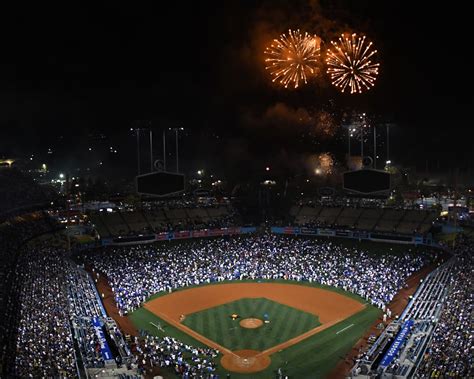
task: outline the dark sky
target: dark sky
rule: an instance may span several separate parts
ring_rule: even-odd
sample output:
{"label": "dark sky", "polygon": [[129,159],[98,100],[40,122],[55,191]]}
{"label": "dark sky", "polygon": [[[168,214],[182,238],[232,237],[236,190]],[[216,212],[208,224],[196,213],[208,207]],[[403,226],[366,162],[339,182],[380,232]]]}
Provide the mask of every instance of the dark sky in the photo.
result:
{"label": "dark sky", "polygon": [[[399,160],[406,163],[439,160],[449,165],[472,165],[472,72],[473,62],[470,40],[470,12],[458,3],[443,3],[441,8],[429,1],[415,6],[413,1],[311,1],[248,0],[244,1],[170,1],[132,2],[98,1],[89,7],[79,2],[25,4],[1,10],[0,109],[0,153],[44,151],[59,134],[81,137],[93,131],[102,131],[109,135],[126,134],[132,120],[151,119],[155,127],[182,125],[195,135],[204,130],[218,133],[238,145],[235,154],[246,154],[254,140],[261,149],[284,151],[293,143],[287,139],[273,139],[272,125],[248,122],[248,118],[262,120],[267,110],[281,102],[291,108],[320,109],[331,101],[336,108],[370,112],[395,123],[393,149]],[[346,30],[366,33],[378,47],[381,69],[376,86],[366,94],[358,96],[341,95],[331,87],[325,76],[298,91],[288,91],[270,85],[262,64],[262,52],[265,41],[291,27],[317,32],[325,41]]]}

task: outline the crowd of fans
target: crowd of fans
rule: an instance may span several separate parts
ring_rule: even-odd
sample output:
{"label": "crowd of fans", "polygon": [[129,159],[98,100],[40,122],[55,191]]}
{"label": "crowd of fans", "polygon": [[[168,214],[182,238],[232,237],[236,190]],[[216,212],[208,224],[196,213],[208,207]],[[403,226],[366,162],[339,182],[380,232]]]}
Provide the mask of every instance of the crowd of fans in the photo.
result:
{"label": "crowd of fans", "polygon": [[[145,360],[148,365],[169,368],[184,378],[198,375],[208,378],[212,377],[216,366],[213,359],[217,354],[216,350],[195,348],[170,338],[161,339],[146,335],[140,341],[137,351],[132,355],[129,345],[114,321],[107,317],[93,280],[83,268],[68,258],[67,252],[58,246],[64,242],[59,239],[36,240],[26,245],[26,240],[50,230],[51,221],[36,215],[29,215],[19,220],[2,226],[1,245],[2,263],[11,262],[9,269],[13,272],[7,278],[10,285],[6,294],[2,292],[2,320],[0,327],[2,347],[1,353],[0,376],[24,378],[30,377],[57,378],[73,378],[78,376],[79,365],[85,369],[102,369],[107,366],[101,351],[101,342],[92,323],[93,319],[100,320],[101,328],[110,337],[108,341],[117,367],[122,367],[123,362],[132,370]],[[5,280],[6,266],[2,265],[1,278]]]}
{"label": "crowd of fans", "polygon": [[[0,293],[2,307],[0,329],[2,361],[9,362],[7,374],[13,377],[77,377],[78,361],[87,368],[102,368],[105,364],[96,332],[91,325],[91,318],[98,317],[116,348],[113,355],[130,356],[129,367],[156,367],[173,371],[181,378],[201,377],[215,378],[217,350],[192,347],[170,337],[155,337],[145,333],[135,339],[135,349],[132,353],[117,326],[106,326],[106,315],[93,282],[88,274],[67,257],[64,251],[50,243],[24,246],[24,242],[30,238],[52,230],[57,226],[42,213],[36,212],[0,225],[0,280],[7,290]],[[140,306],[152,294],[163,291],[168,292],[180,287],[227,280],[258,279],[282,279],[314,282],[345,289],[361,296],[374,305],[383,308],[390,302],[409,276],[430,261],[430,257],[419,252],[413,253],[408,249],[403,253],[395,254],[374,253],[355,247],[346,247],[330,241],[264,234],[254,236],[195,240],[175,243],[121,247],[108,247],[81,255],[82,260],[106,276],[115,295],[115,300],[121,313],[126,314]],[[472,377],[473,357],[472,313],[474,304],[473,287],[473,249],[467,241],[457,246],[457,259],[452,276],[449,295],[436,330],[418,371],[419,377]]]}
{"label": "crowd of fans", "polygon": [[202,207],[200,208],[216,207],[222,205],[230,205],[230,202],[228,198],[224,198],[218,199],[215,197],[210,197],[194,198],[196,197],[184,198],[183,198],[163,200],[163,201],[156,200],[152,202],[146,202],[146,201],[142,203],[143,208],[148,209],[154,209],[189,208],[193,208]]}
{"label": "crowd of fans", "polygon": [[76,371],[75,364],[73,340],[68,317],[68,306],[65,282],[65,268],[59,252],[44,248],[27,251],[20,255],[15,276],[18,284],[16,301],[19,307],[18,316],[18,324],[16,343],[16,354],[13,374],[17,377],[73,377]]}
{"label": "crowd of fans", "polygon": [[18,303],[15,298],[15,290],[19,283],[15,273],[19,256],[18,252],[23,244],[30,239],[34,237],[56,229],[57,225],[44,214],[41,212],[34,212],[29,214],[18,216],[0,224],[0,328],[0,361],[4,367],[9,354],[14,347],[12,346],[14,337],[12,334],[16,328],[17,318],[17,307]]}
{"label": "crowd of fans", "polygon": [[392,300],[409,275],[419,270],[430,258],[426,255],[407,251],[402,254],[374,254],[361,249],[344,247],[332,242],[265,234],[248,237],[235,237],[230,239],[194,240],[179,244],[124,247],[110,247],[91,254],[84,255],[84,259],[97,270],[106,275],[115,295],[115,300],[120,311],[125,314],[139,307],[152,294],[181,287],[226,280],[253,279],[284,279],[300,281],[308,281],[341,288],[359,295],[374,305],[382,308]]}
{"label": "crowd of fans", "polygon": [[453,269],[449,293],[436,329],[417,374],[424,378],[464,378],[473,377],[474,371],[474,331],[473,322],[474,300],[474,249],[471,242],[463,241],[456,248],[457,260]]}
{"label": "crowd of fans", "polygon": [[49,243],[37,243],[35,247],[24,247],[19,251],[15,272],[15,280],[7,305],[8,312],[14,321],[7,326],[11,329],[6,371],[7,376],[22,378],[33,377],[56,378],[73,378],[78,376],[79,363],[84,369],[95,368],[104,368],[106,363],[101,350],[102,343],[92,322],[93,318],[99,321],[101,329],[110,336],[109,342],[112,353],[111,361],[122,362],[122,358],[131,355],[125,339],[113,320],[108,319],[92,279],[80,266],[68,259],[65,251],[61,248],[51,247]]}
{"label": "crowd of fans", "polygon": [[215,358],[220,354],[217,350],[210,348],[200,348],[188,345],[174,338],[166,336],[162,337],[153,336],[145,332],[141,332],[142,338],[135,337],[135,341],[137,348],[137,361],[141,361],[142,365],[152,368],[157,367],[169,369],[173,370],[176,375],[185,379],[195,377],[213,378],[216,368]]}

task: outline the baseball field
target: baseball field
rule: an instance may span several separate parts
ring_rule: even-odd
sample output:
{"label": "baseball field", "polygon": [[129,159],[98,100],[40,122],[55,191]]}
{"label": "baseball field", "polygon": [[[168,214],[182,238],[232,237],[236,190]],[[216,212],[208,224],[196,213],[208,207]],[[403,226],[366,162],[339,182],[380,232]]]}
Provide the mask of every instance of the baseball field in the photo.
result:
{"label": "baseball field", "polygon": [[[280,368],[284,374],[294,378],[324,378],[350,350],[379,316],[380,310],[365,303],[364,299],[339,289],[309,283],[308,282],[280,281],[247,281],[227,282],[184,288],[169,294],[160,293],[150,298],[143,307],[129,315],[137,329],[146,330],[155,335],[169,335],[194,346],[209,346],[220,351],[218,374],[225,376],[229,372],[233,378],[272,378]],[[158,325],[163,327],[164,331],[159,330]]]}

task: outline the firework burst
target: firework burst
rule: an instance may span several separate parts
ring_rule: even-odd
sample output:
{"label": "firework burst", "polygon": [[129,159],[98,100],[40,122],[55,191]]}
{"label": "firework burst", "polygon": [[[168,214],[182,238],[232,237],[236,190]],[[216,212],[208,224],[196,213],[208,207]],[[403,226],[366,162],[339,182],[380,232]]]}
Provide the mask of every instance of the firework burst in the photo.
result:
{"label": "firework burst", "polygon": [[307,83],[308,77],[315,75],[318,71],[317,67],[319,63],[320,53],[320,38],[315,35],[311,35],[307,33],[303,33],[299,30],[293,31],[290,29],[287,34],[282,34],[279,39],[275,39],[270,46],[267,47],[264,52],[267,57],[265,60],[267,69],[273,77],[272,82],[278,82],[286,88],[292,84],[297,89],[301,82]]}
{"label": "firework burst", "polygon": [[330,76],[333,84],[343,92],[349,88],[351,94],[357,93],[361,93],[365,90],[369,90],[375,83],[376,78],[378,74],[379,63],[374,63],[371,59],[378,51],[373,49],[372,42],[368,42],[365,36],[359,37],[355,34],[349,35],[341,35],[338,42],[331,41],[333,48],[328,50],[326,62],[327,66],[327,72]]}

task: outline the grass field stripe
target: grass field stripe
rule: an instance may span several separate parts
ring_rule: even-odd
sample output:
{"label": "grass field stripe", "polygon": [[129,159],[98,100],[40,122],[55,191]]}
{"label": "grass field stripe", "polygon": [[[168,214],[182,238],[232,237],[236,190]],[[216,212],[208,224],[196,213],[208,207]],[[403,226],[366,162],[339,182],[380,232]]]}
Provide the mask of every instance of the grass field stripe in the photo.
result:
{"label": "grass field stripe", "polygon": [[247,318],[252,316],[253,308],[251,305],[251,302],[247,301],[245,300],[247,299],[242,299],[236,303],[238,303],[238,308],[239,312],[238,312],[242,318]]}
{"label": "grass field stripe", "polygon": [[[259,346],[263,342],[262,348],[256,349],[271,355],[272,348],[276,347],[280,348],[281,353],[275,354],[275,359],[273,362],[277,365],[284,364],[291,371],[287,372],[293,377],[311,377],[316,377],[322,377],[327,370],[322,361],[318,363],[318,367],[314,367],[314,361],[310,362],[307,356],[303,359],[299,360],[293,356],[301,350],[303,354],[311,355],[316,354],[321,354],[320,360],[330,360],[324,356],[330,353],[333,355],[343,355],[339,347],[330,352],[322,346],[326,344],[332,344],[335,340],[340,346],[344,345],[344,349],[348,349],[346,340],[339,342],[339,340],[349,338],[348,336],[355,333],[360,334],[359,331],[360,320],[353,319],[348,322],[340,322],[348,317],[341,318],[342,314],[338,316],[341,319],[332,326],[332,319],[324,315],[325,325],[320,325],[320,328],[315,328],[318,321],[318,317],[314,317],[314,310],[308,311],[301,310],[292,298],[279,301],[278,296],[273,297],[275,293],[268,293],[268,289],[262,289],[261,295],[258,291],[252,292],[246,290],[243,285],[243,295],[240,299],[236,299],[234,293],[227,293],[223,292],[231,302],[243,299],[250,300],[254,302],[244,302],[239,306],[252,307],[253,316],[262,319],[264,314],[268,313],[272,322],[266,332],[262,333],[265,327],[256,329],[246,329],[238,327],[235,331],[243,332],[244,337],[237,339],[237,344],[242,341],[248,344],[255,341]],[[162,310],[176,322],[179,323],[178,319],[180,314],[184,313],[188,315],[188,319],[182,323],[186,326],[190,326],[195,333],[189,333],[176,325],[177,331],[172,333],[184,333],[208,345],[207,341],[203,341],[203,337],[214,343],[213,345],[222,352],[227,355],[226,350],[237,350],[235,346],[226,344],[225,340],[236,336],[228,331],[239,322],[232,322],[229,316],[232,312],[228,309],[224,309],[225,303],[216,304],[216,309],[212,310],[213,306],[207,300],[213,298],[208,296],[205,299],[206,308],[187,311],[185,307],[177,308],[169,307],[169,313],[167,313],[163,307],[161,311],[156,305],[153,312],[158,318]],[[215,329],[213,334],[206,335],[212,331],[197,330],[192,328],[198,323],[198,317],[209,319],[200,324],[207,329]],[[289,329],[291,340],[287,341],[282,340],[282,333],[286,332],[287,327]],[[319,329],[315,333],[308,336],[304,333],[297,335],[303,329],[308,332],[314,330],[309,328]],[[336,335],[336,332],[346,327],[353,322],[354,324],[347,333],[343,333],[346,329]],[[294,309],[299,312],[305,312],[300,314],[290,312],[284,316],[287,307]],[[253,378],[264,379],[265,377],[263,373],[256,373]],[[223,333],[219,330],[223,322],[226,333]],[[301,307],[310,309],[311,307],[301,303]],[[221,313],[220,321],[216,319],[217,313]],[[224,369],[220,369],[219,374],[225,373]],[[194,321],[191,316],[195,314],[197,318]],[[320,337],[316,337],[320,331],[323,333]],[[296,287],[293,283],[287,287]],[[277,320],[282,322],[281,317],[285,321],[280,324]],[[359,300],[359,308],[363,302]],[[238,355],[231,352],[232,357]],[[204,311],[210,313],[205,316]],[[275,333],[278,328],[280,333]],[[237,308],[235,303],[233,310]],[[250,348],[246,345],[244,349]],[[319,346],[319,348],[312,348],[315,346]],[[168,323],[174,326],[173,322]],[[144,310],[148,308],[146,304]],[[328,336],[333,336],[333,340]],[[287,302],[292,305],[284,304]],[[373,317],[373,311],[370,317]],[[332,291],[337,293],[340,291]],[[352,314],[356,313],[347,312]]]}
{"label": "grass field stripe", "polygon": [[[221,335],[228,335],[228,331],[225,331],[226,326],[224,321],[222,318],[222,316],[219,311],[214,311],[209,315],[212,316],[211,324],[215,326],[212,329],[214,339],[216,339],[218,333],[221,333]],[[233,338],[230,334],[229,339]]]}
{"label": "grass field stripe", "polygon": [[335,333],[338,334],[339,334],[348,329],[352,327],[353,326],[355,325],[353,324],[350,325],[344,328],[337,332]]}
{"label": "grass field stripe", "polygon": [[[230,350],[221,345],[198,333],[192,329],[183,324],[176,321],[174,319],[163,313],[155,310],[154,313],[160,318],[161,318],[171,325],[172,325],[188,334],[193,337],[201,341],[207,345],[213,348],[217,349],[221,352],[232,355],[238,358],[238,355],[234,353]],[[145,307],[146,309],[146,304]]]}
{"label": "grass field stripe", "polygon": [[283,343],[274,346],[258,354],[257,357],[264,354],[270,355],[283,349],[300,342],[305,339],[315,334],[319,333],[319,332],[332,326],[357,313],[362,312],[359,310],[354,312],[350,315],[341,319],[337,319],[330,322],[326,323],[307,332],[303,334],[293,338]]}
{"label": "grass field stripe", "polygon": [[[283,331],[281,334],[283,341],[289,340],[291,336],[295,336],[299,334],[294,332],[298,323],[299,317],[294,317],[295,315],[292,308],[284,305],[285,310],[279,324],[283,324],[282,325],[281,329],[279,328],[278,332]],[[302,313],[298,312],[298,316]]]}
{"label": "grass field stripe", "polygon": [[282,332],[281,335],[283,340],[287,340],[290,339],[290,336],[295,334],[294,332],[294,328],[297,323],[297,317],[293,317],[292,310],[290,307],[285,306],[284,308],[285,310],[281,319],[281,323],[282,325],[281,329],[279,328]]}

